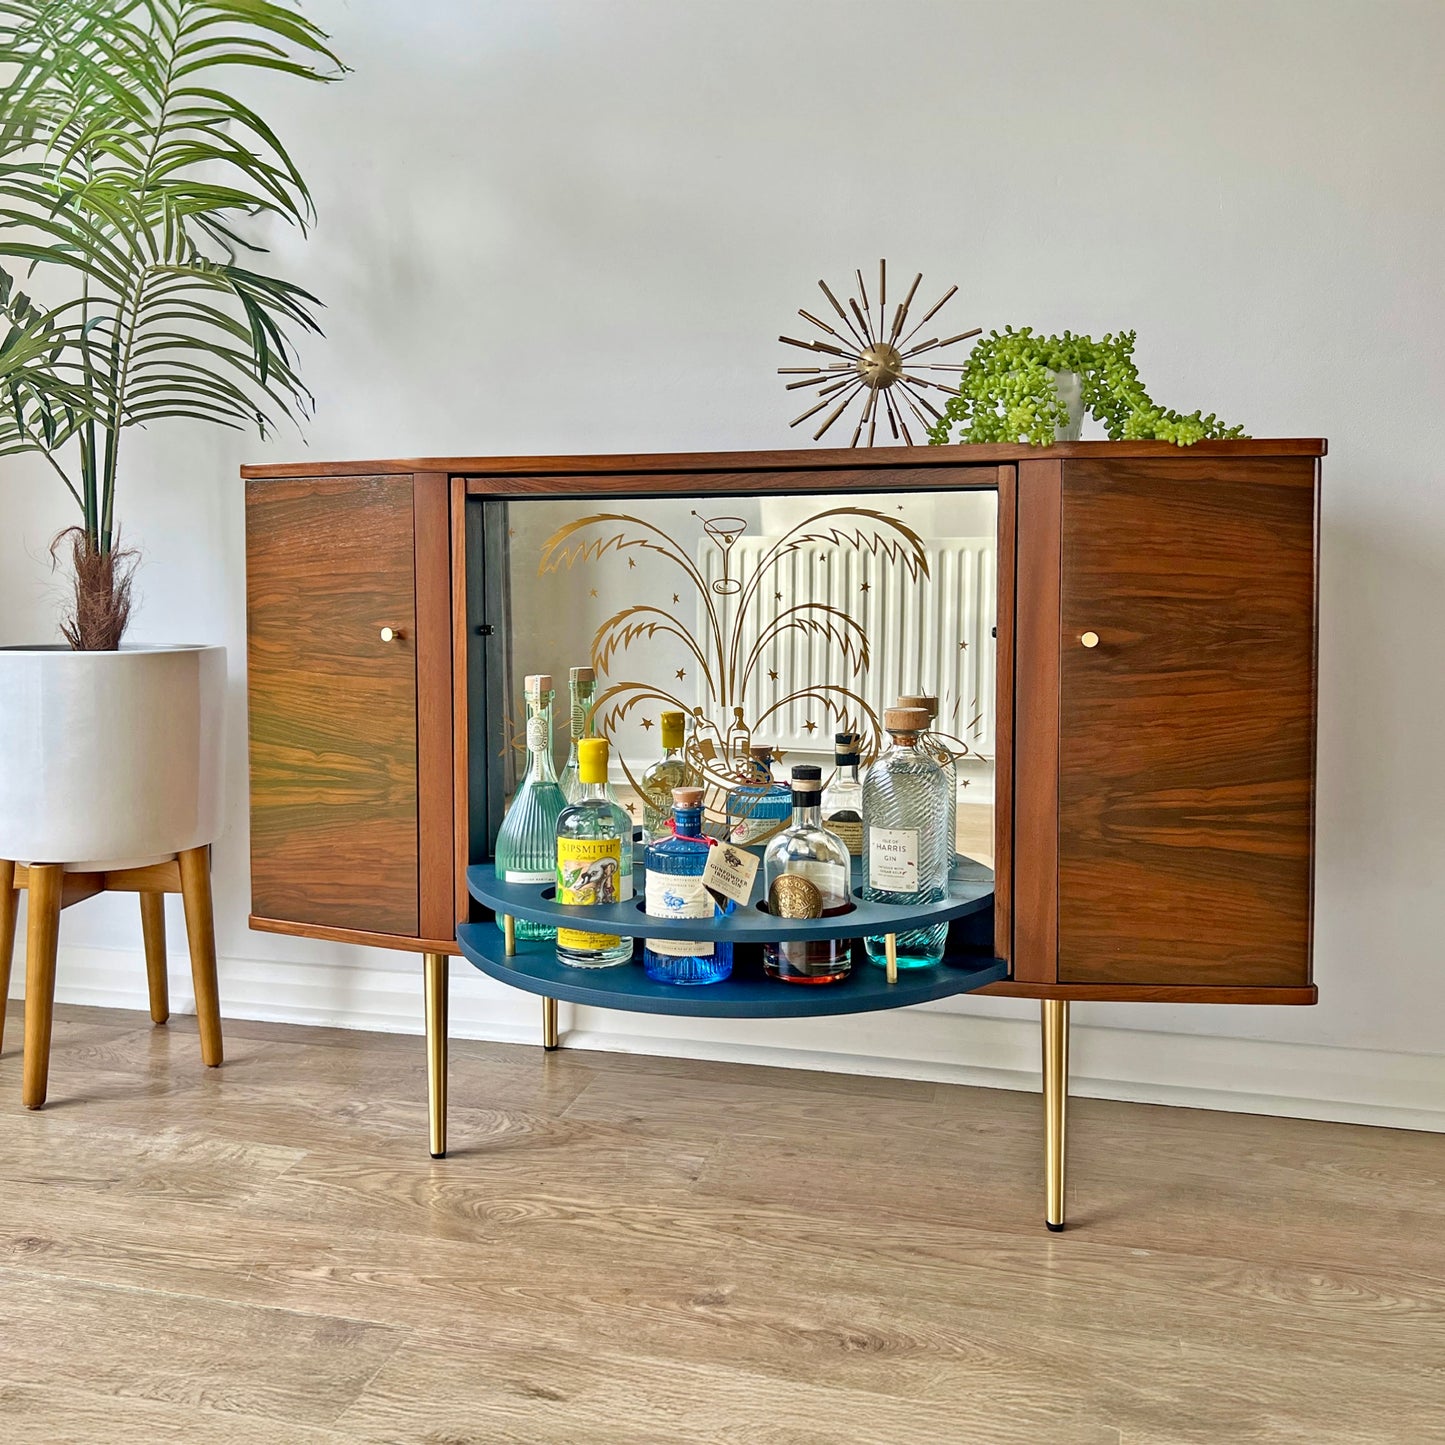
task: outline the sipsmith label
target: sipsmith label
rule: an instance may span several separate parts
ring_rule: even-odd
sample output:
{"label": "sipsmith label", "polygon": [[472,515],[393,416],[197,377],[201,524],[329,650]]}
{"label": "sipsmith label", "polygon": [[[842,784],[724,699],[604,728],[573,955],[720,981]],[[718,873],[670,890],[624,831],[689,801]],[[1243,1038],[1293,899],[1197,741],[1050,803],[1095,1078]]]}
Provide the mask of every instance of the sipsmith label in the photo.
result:
{"label": "sipsmith label", "polygon": [[[599,906],[623,902],[632,897],[632,878],[622,861],[622,839],[557,839],[557,902],[575,906]],[[559,928],[557,938],[559,946],[581,952],[610,949],[619,943],[619,937],[585,930]]]}

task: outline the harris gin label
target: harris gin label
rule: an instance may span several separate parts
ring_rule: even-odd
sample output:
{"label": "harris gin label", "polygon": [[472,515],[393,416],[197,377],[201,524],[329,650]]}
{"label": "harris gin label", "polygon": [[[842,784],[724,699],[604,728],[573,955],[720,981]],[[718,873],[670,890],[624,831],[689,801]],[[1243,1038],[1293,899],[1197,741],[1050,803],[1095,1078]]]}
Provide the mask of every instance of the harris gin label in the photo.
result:
{"label": "harris gin label", "polygon": [[883,828],[874,826],[868,829],[869,865],[869,886],[899,892],[916,892],[919,887],[919,834],[916,828]]}

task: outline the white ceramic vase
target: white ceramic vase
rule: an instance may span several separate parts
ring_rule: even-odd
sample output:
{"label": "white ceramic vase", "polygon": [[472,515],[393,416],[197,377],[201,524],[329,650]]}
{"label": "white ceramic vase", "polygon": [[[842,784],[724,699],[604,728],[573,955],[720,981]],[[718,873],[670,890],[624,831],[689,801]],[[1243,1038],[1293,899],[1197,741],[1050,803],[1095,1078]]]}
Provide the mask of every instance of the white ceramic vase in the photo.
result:
{"label": "white ceramic vase", "polygon": [[67,864],[74,872],[143,866],[185,849],[212,843],[220,832],[226,649],[219,646],[126,647],[116,652],[77,652],[63,646],[0,648],[0,859]]}
{"label": "white ceramic vase", "polygon": [[1058,398],[1067,407],[1069,419],[1067,426],[1055,427],[1055,441],[1075,441],[1080,439],[1084,412],[1080,374],[1075,371],[1057,371],[1051,373]]}

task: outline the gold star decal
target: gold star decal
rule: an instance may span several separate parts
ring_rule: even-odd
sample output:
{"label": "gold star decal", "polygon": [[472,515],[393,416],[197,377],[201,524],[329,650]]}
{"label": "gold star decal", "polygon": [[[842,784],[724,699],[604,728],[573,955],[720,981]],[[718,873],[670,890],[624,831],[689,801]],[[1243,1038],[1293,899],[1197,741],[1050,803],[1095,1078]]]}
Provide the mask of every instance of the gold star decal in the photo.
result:
{"label": "gold star decal", "polygon": [[645,730],[650,730],[653,725],[653,720],[649,718],[643,718],[640,723]]}
{"label": "gold star decal", "polygon": [[629,558],[628,563],[629,569],[635,569],[636,565],[635,559]]}
{"label": "gold star decal", "polygon": [[672,602],[676,604],[680,603],[680,595],[675,592],[672,596]]}
{"label": "gold star decal", "polygon": [[783,599],[783,595],[781,591],[775,591],[775,601],[780,601]]}
{"label": "gold star decal", "polygon": [[680,668],[676,670],[676,678],[679,680],[684,680],[686,675],[685,670],[686,669]]}
{"label": "gold star decal", "polygon": [[509,538],[517,536],[515,528],[510,528],[508,532]]}
{"label": "gold star decal", "polygon": [[805,730],[811,735],[817,728],[816,722],[810,720],[805,723]]}
{"label": "gold star decal", "polygon": [[598,589],[594,588],[590,590],[590,597],[595,599],[599,596]]}
{"label": "gold star decal", "polygon": [[635,816],[636,810],[636,804],[630,802],[625,805],[626,809],[630,815]]}
{"label": "gold star decal", "polygon": [[865,593],[871,590],[871,584],[866,580],[861,583],[860,591]]}
{"label": "gold star decal", "polygon": [[967,648],[968,644],[966,640],[964,640],[959,642],[959,649],[964,650]]}
{"label": "gold star decal", "polygon": [[770,680],[774,681],[778,681],[779,674],[776,669],[770,669],[768,675]]}

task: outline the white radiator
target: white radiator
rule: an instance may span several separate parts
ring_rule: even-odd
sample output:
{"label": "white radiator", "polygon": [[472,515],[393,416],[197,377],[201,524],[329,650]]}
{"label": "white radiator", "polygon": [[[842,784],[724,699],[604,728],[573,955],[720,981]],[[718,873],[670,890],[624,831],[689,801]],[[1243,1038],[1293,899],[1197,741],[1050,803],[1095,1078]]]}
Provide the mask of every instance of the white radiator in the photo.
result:
{"label": "white radiator", "polygon": [[[941,538],[925,542],[929,576],[914,579],[900,561],[834,545],[811,544],[780,557],[747,601],[741,655],[749,655],[762,630],[789,608],[806,601],[826,603],[859,621],[869,643],[869,664],[863,672],[821,633],[793,630],[766,644],[745,690],[749,722],[764,716],[784,695],[815,682],[846,686],[863,697],[879,716],[903,693],[923,693],[940,697],[939,730],[962,740],[973,754],[990,759],[994,756],[995,640],[997,585],[995,538]],[[804,697],[790,703],[757,726],[757,737],[788,752],[831,752],[833,725],[819,704]],[[779,539],[743,535],[732,545],[728,575],[747,584],[756,574],[760,560]],[[704,543],[699,561],[709,585],[723,577],[721,548]],[[712,596],[730,634],[744,592]]]}

